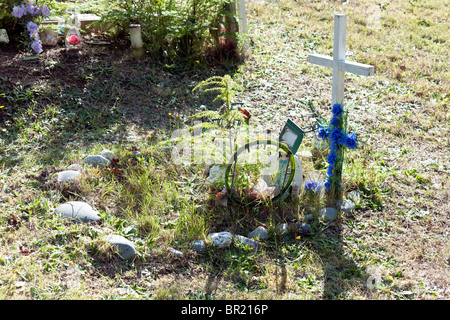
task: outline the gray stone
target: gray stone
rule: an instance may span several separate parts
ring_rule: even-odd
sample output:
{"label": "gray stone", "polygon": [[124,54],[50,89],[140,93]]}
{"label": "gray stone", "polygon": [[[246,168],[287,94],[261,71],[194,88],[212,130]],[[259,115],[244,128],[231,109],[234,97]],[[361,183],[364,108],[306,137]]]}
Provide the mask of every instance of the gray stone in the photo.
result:
{"label": "gray stone", "polygon": [[81,172],[83,170],[83,166],[82,165],[78,163],[76,163],[69,165],[67,168],[67,170],[72,170]]}
{"label": "gray stone", "polygon": [[203,253],[206,248],[206,245],[204,240],[196,240],[192,242],[191,243],[191,248],[195,251],[199,253]]}
{"label": "gray stone", "polygon": [[72,219],[77,222],[81,221],[85,223],[92,222],[98,222],[101,218],[96,210],[88,204],[84,202],[78,201],[73,201],[71,202],[67,202],[61,205],[56,208],[55,212],[65,218]]}
{"label": "gray stone", "polygon": [[232,242],[233,237],[231,233],[229,232],[219,232],[217,233],[213,233],[208,236],[211,240],[214,246],[218,247],[219,248],[225,248],[230,246]]}
{"label": "gray stone", "polygon": [[72,170],[68,170],[60,172],[57,175],[57,182],[69,182],[78,179],[81,175],[82,174],[78,171]]}
{"label": "gray stone", "polygon": [[182,254],[184,253],[174,248],[170,247],[168,247],[168,251],[172,254],[177,257],[183,257],[184,254]]}
{"label": "gray stone", "polygon": [[256,250],[260,249],[261,246],[260,245],[257,241],[254,240],[241,235],[235,235],[234,238],[235,240],[236,238],[237,242],[244,246],[248,246],[248,247]]}
{"label": "gray stone", "polygon": [[264,227],[260,226],[248,234],[248,238],[255,239],[264,240],[268,238],[269,236],[268,232]]}
{"label": "gray stone", "polygon": [[301,222],[300,224],[299,222],[297,226],[299,231],[303,234],[310,234],[312,232],[311,227],[309,224]]}
{"label": "gray stone", "polygon": [[305,221],[313,221],[314,219],[314,215],[312,214],[306,214],[304,217]]}
{"label": "gray stone", "polygon": [[322,218],[322,219],[326,221],[330,221],[336,219],[337,217],[337,210],[333,208],[329,207],[328,207],[320,210],[319,214]]}
{"label": "gray stone", "polygon": [[278,235],[286,235],[289,231],[289,227],[287,223],[283,223],[279,225],[275,228],[275,233]]}
{"label": "gray stone", "polygon": [[109,235],[105,237],[106,241],[112,245],[116,246],[119,252],[118,252],[121,257],[126,260],[129,260],[135,257],[136,252],[134,243],[131,241],[122,236],[118,235]]}
{"label": "gray stone", "polygon": [[101,151],[100,155],[109,160],[111,160],[114,156],[114,152],[110,151],[111,150],[103,149],[105,150]]}
{"label": "gray stone", "polygon": [[349,213],[355,210],[355,204],[350,200],[342,199],[344,200],[340,200],[337,202],[337,206],[339,210],[345,212],[345,213]]}
{"label": "gray stone", "polygon": [[110,161],[104,157],[100,155],[89,155],[82,161],[86,164],[88,164],[98,168],[102,168],[110,164]]}

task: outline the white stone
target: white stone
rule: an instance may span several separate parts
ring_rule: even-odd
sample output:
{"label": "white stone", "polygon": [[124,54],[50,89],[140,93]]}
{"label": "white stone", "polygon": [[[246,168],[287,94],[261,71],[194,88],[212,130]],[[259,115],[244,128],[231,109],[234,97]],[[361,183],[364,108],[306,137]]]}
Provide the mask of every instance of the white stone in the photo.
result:
{"label": "white stone", "polygon": [[233,237],[231,233],[229,232],[219,232],[217,233],[213,233],[208,236],[211,241],[212,241],[213,245],[219,248],[225,248],[230,246],[232,242]]}
{"label": "white stone", "polygon": [[258,250],[261,246],[260,245],[257,241],[254,240],[241,235],[235,235],[234,238],[239,243],[245,247],[245,246],[249,246],[247,247]]}
{"label": "white stone", "polygon": [[288,233],[289,231],[289,227],[287,223],[281,223],[283,224],[279,224],[275,229],[275,233],[279,235],[284,235]]}
{"label": "white stone", "polygon": [[95,167],[101,168],[106,166],[110,164],[110,161],[104,157],[100,155],[89,155],[82,161],[85,163],[91,165]]}
{"label": "white stone", "polygon": [[349,213],[355,210],[355,205],[352,201],[345,199],[341,200],[340,199],[337,203],[337,206],[339,210],[344,212]]}
{"label": "white stone", "polygon": [[8,44],[9,43],[9,39],[6,29],[0,29],[0,43],[4,43]]}
{"label": "white stone", "polygon": [[257,239],[264,240],[268,238],[269,236],[268,231],[263,227],[261,226],[249,233],[248,237],[252,239]]}
{"label": "white stone", "polygon": [[82,174],[78,171],[72,170],[68,170],[60,172],[57,175],[57,182],[68,182],[79,179],[81,175]]}
{"label": "white stone", "polygon": [[183,252],[180,251],[174,248],[170,247],[168,247],[168,251],[173,255],[177,257],[183,257]]}
{"label": "white stone", "polygon": [[87,223],[90,222],[95,222],[101,219],[98,213],[98,211],[88,204],[84,202],[78,201],[65,202],[67,203],[62,204],[56,208],[55,212],[65,218],[71,219],[77,222],[80,221]]}
{"label": "white stone", "polygon": [[102,156],[107,159],[111,161],[111,160],[114,156],[114,152],[113,152],[109,150],[105,149],[99,154]]}
{"label": "white stone", "polygon": [[125,260],[129,260],[135,257],[136,251],[134,243],[122,236],[118,235],[109,235],[105,238],[108,243],[109,243],[117,247],[119,255]]}
{"label": "white stone", "polygon": [[297,152],[296,156],[300,158],[305,158],[307,159],[312,158],[312,153],[310,151],[304,150],[306,151],[301,151]]}
{"label": "white stone", "polygon": [[354,190],[347,194],[346,198],[357,204],[360,203],[361,199],[361,192],[358,190]]}
{"label": "white stone", "polygon": [[333,208],[329,207],[321,209],[319,213],[323,220],[328,221],[329,221],[333,220],[337,218],[337,210]]}
{"label": "white stone", "polygon": [[206,248],[206,245],[204,240],[196,240],[191,243],[191,248],[195,251],[199,253],[203,253]]}
{"label": "white stone", "polygon": [[81,172],[83,169],[82,165],[77,163],[76,163],[69,165],[67,168],[67,170],[72,170]]}

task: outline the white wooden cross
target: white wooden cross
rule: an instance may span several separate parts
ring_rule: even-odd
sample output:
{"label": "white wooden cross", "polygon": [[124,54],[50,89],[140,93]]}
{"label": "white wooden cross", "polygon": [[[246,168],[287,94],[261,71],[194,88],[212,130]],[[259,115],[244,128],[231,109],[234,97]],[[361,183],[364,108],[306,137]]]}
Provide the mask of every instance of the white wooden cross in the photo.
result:
{"label": "white wooden cross", "polygon": [[332,104],[338,103],[342,104],[344,97],[344,74],[347,72],[364,76],[369,76],[374,74],[374,66],[353,62],[345,61],[346,30],[346,21],[347,16],[344,14],[335,14],[334,19],[334,38],[333,57],[317,54],[311,54],[308,58],[308,62],[325,67],[330,67],[333,69],[332,80]]}

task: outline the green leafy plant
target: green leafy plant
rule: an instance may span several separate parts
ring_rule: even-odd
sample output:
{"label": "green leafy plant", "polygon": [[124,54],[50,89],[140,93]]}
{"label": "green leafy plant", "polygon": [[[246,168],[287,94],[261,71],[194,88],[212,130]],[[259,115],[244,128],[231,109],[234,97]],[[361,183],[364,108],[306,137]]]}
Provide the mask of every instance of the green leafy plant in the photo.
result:
{"label": "green leafy plant", "polygon": [[165,0],[154,0],[148,1],[128,0],[124,1],[120,0],[102,1],[105,9],[101,14],[101,22],[112,25],[112,34],[117,37],[127,36],[129,25],[133,23],[141,25],[144,44],[148,52],[159,57],[172,59],[177,57],[186,58],[191,61],[196,61],[216,42],[219,36],[225,33],[225,29],[220,27],[224,18],[230,15],[227,11],[226,5],[231,0],[189,0],[185,1]]}
{"label": "green leafy plant", "polygon": [[222,123],[225,123],[224,127],[229,128],[233,125],[235,121],[239,121],[243,122],[247,120],[248,116],[242,110],[238,109],[237,110],[232,108],[232,101],[236,94],[241,88],[239,84],[234,81],[231,76],[227,75],[223,76],[213,76],[199,83],[193,90],[194,91],[202,89],[205,92],[217,92],[219,93],[213,101],[214,102],[221,100],[225,102],[225,104],[218,112],[209,110],[196,113],[192,118],[208,118],[218,120]]}

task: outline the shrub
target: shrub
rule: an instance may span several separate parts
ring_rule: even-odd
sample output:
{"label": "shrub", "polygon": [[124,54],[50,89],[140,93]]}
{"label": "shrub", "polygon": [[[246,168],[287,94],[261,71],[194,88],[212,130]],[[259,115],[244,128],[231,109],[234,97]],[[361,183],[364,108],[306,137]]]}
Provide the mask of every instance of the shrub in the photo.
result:
{"label": "shrub", "polygon": [[102,22],[111,24],[115,37],[122,37],[128,34],[128,26],[133,23],[141,25],[144,44],[148,52],[159,57],[173,58],[180,57],[194,61],[202,58],[207,50],[224,43],[231,55],[235,55],[234,51],[229,49],[229,41],[223,41],[223,37],[234,30],[229,22],[233,20],[225,6],[232,0],[124,0],[109,1],[105,11],[102,15]]}

